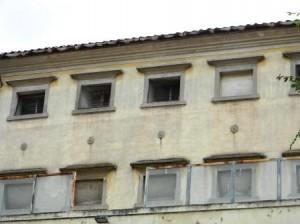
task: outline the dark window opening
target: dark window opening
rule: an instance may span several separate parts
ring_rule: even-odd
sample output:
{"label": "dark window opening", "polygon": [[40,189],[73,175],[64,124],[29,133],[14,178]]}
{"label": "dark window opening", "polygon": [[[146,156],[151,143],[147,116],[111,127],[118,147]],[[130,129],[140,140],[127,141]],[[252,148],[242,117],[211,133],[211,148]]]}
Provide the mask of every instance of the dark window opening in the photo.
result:
{"label": "dark window opening", "polygon": [[15,115],[21,115],[36,114],[43,113],[45,96],[45,92],[41,92],[43,93],[25,94],[18,94],[18,101],[16,110]]}
{"label": "dark window opening", "polygon": [[100,84],[98,85],[92,85],[82,86],[81,91],[81,93],[79,101],[79,109],[85,109],[96,108],[107,107],[110,105],[111,89],[111,84]]}
{"label": "dark window opening", "polygon": [[179,100],[180,92],[180,77],[171,77],[173,78],[168,78],[150,79],[149,82],[148,99],[148,103],[155,102],[173,101],[177,101]]}
{"label": "dark window opening", "polygon": [[300,64],[296,65],[296,76],[299,80],[300,76]]}

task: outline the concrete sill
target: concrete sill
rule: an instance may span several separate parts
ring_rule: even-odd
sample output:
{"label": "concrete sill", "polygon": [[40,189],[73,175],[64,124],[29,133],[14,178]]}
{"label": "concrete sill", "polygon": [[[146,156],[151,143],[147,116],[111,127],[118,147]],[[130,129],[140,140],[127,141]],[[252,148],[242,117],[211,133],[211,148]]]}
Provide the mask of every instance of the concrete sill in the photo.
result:
{"label": "concrete sill", "polygon": [[175,101],[159,102],[147,103],[143,103],[140,107],[143,109],[147,108],[160,107],[178,106],[182,106],[186,105],[186,101],[180,100],[182,101]]}
{"label": "concrete sill", "polygon": [[236,96],[220,97],[216,97],[212,98],[211,102],[212,101],[214,103],[228,102],[233,101],[250,100],[256,100],[260,98],[258,94],[254,94],[252,95]]}
{"label": "concrete sill", "polygon": [[291,96],[300,96],[300,92],[298,92],[294,90],[290,90],[288,95]]}
{"label": "concrete sill", "polygon": [[74,211],[82,211],[97,210],[108,210],[108,205],[106,204],[101,204],[97,205],[85,205],[75,206],[71,209]]}
{"label": "concrete sill", "polygon": [[7,117],[7,121],[12,121],[23,120],[38,119],[44,118],[48,118],[48,113],[46,112],[47,113],[33,114],[23,115],[13,116],[9,116]]}
{"label": "concrete sill", "polygon": [[101,107],[103,108],[99,108],[83,109],[76,109],[72,111],[72,115],[77,115],[88,114],[97,113],[112,112],[116,111],[116,108],[114,107]]}

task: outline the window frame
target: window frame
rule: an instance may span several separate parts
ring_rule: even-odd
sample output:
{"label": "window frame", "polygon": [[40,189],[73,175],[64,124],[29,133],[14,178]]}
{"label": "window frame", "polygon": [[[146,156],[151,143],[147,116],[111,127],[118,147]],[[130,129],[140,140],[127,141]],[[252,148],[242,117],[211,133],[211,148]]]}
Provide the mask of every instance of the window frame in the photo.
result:
{"label": "window frame", "polygon": [[[213,185],[212,196],[210,200],[211,203],[235,203],[252,200],[256,200],[256,192],[255,188],[256,184],[256,165],[254,164],[237,164],[233,163],[229,165],[218,165],[215,170],[213,176]],[[236,189],[236,185],[235,176],[238,169],[250,169],[251,171],[251,194],[248,198],[248,196],[237,197],[235,189]],[[231,175],[230,176],[230,192],[229,197],[222,198],[218,197],[218,172],[220,172],[221,171],[230,171]]]}
{"label": "window frame", "polygon": [[[110,71],[106,71],[90,73],[75,74],[71,75],[71,78],[77,81],[77,87],[75,103],[75,107],[73,111],[72,110],[72,115],[90,114],[93,113],[112,112],[116,110],[115,106],[114,105],[115,98],[116,80],[116,76],[122,74],[122,70],[114,70]],[[111,85],[110,94],[109,106],[104,107],[94,108],[80,109],[79,107],[79,103],[83,85],[84,86],[94,85],[98,85],[101,84],[109,84]]]}
{"label": "window frame", "polygon": [[[178,205],[182,203],[180,199],[180,184],[181,180],[180,179],[181,177],[180,170],[175,168],[155,169],[151,168],[147,168],[146,171],[145,191],[144,198],[144,206],[147,207],[152,207],[167,206],[171,206]],[[153,176],[157,175],[161,175],[164,174],[175,174],[176,176],[176,183],[174,191],[176,193],[174,194],[175,198],[174,200],[166,201],[148,201],[149,180],[149,175],[153,175]]]}
{"label": "window frame", "polygon": [[290,197],[295,199],[300,198],[300,191],[298,194],[297,190],[298,186],[297,185],[297,167],[299,167],[300,169],[300,161],[298,160],[293,160],[292,166],[291,181],[291,188],[289,196]]}
{"label": "window frame", "polygon": [[[137,68],[138,72],[143,73],[144,75],[144,80],[143,99],[142,103],[140,107],[143,108],[161,107],[168,106],[175,106],[186,105],[186,101],[184,99],[185,82],[186,70],[191,67],[191,64],[187,63],[185,64],[167,65],[152,67]],[[149,88],[150,84],[149,84],[151,79],[156,79],[173,78],[175,77],[179,77],[180,81],[179,98],[178,100],[171,101],[149,102],[148,101]]]}
{"label": "window frame", "polygon": [[[72,210],[91,210],[102,209],[100,210],[108,209],[108,205],[106,204],[107,190],[107,177],[104,175],[82,175],[78,175],[77,173],[76,178],[74,184],[74,191],[73,202]],[[82,205],[76,205],[76,182],[79,181],[95,181],[98,180],[102,180],[103,184],[102,189],[102,197],[101,204]]]}
{"label": "window frame", "polygon": [[[31,214],[33,209],[33,204],[35,189],[35,182],[36,182],[35,178],[23,178],[21,179],[5,180],[1,180],[3,181],[1,185],[1,194],[0,196],[1,200],[0,204],[1,202],[0,214],[3,215],[16,215],[27,214]],[[4,193],[5,185],[14,184],[27,184],[31,182],[32,186],[31,203],[30,208],[26,209],[4,209],[5,207],[4,197],[5,197]]]}
{"label": "window frame", "polygon": [[134,207],[139,208],[144,207],[144,202],[146,186],[146,171],[142,172],[143,171],[139,171],[137,175],[138,175],[138,179],[137,196],[137,200],[135,204],[134,203]]}
{"label": "window frame", "polygon": [[[206,62],[210,65],[215,67],[215,79],[214,92],[214,96],[211,101],[215,103],[222,102],[231,101],[246,100],[250,100],[259,99],[258,89],[257,84],[258,84],[257,79],[257,65],[260,61],[264,60],[264,56],[255,56],[253,57],[239,58],[227,59],[217,60],[213,60]],[[237,72],[249,71],[250,70],[252,71],[253,91],[251,94],[235,96],[221,96],[221,81],[222,73]]]}
{"label": "window frame", "polygon": [[[47,118],[48,116],[47,107],[48,109],[49,91],[50,85],[48,84],[42,84],[38,85],[34,85],[20,86],[13,87],[12,99],[11,104],[9,116],[7,117],[7,121],[22,120],[30,119]],[[43,113],[32,114],[20,115],[16,115],[16,112],[19,100],[19,94],[29,95],[31,94],[39,93],[44,92],[45,96],[44,97]]]}
{"label": "window frame", "polygon": [[[295,58],[291,60],[291,69],[290,67],[291,76],[296,77],[297,77],[296,71],[296,67],[297,65],[300,66],[300,58]],[[290,86],[289,95],[290,96],[300,96],[300,92],[295,90],[295,88],[291,87]],[[300,76],[299,77],[300,79]]]}

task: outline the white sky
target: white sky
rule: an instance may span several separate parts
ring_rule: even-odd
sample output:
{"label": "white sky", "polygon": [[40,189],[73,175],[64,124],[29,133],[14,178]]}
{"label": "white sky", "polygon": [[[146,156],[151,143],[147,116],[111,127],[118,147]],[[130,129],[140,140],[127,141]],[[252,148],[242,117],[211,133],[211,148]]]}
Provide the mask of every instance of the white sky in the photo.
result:
{"label": "white sky", "polygon": [[269,22],[296,18],[287,15],[287,11],[300,11],[300,0],[0,0],[0,52],[29,49],[42,47],[91,42],[166,33],[180,32],[208,28],[236,25],[243,25],[248,23],[263,22]]}

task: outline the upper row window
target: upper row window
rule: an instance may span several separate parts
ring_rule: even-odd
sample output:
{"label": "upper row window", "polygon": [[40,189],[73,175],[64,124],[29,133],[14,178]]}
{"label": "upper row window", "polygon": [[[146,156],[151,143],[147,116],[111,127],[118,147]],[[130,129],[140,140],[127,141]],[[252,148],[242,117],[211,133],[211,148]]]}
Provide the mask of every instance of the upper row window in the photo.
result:
{"label": "upper row window", "polygon": [[51,77],[38,78],[36,79],[23,80],[7,81],[7,84],[13,87],[13,93],[11,105],[10,114],[7,120],[18,120],[31,118],[35,118],[48,117],[47,108],[47,104],[49,92],[49,88],[50,82],[56,80],[56,77],[51,76]]}
{"label": "upper row window", "polygon": [[257,63],[265,58],[262,56],[256,56],[258,57],[253,57],[234,59],[208,61],[208,64],[216,67],[215,72],[215,88],[213,102],[228,101],[234,100],[249,99],[256,99],[259,97],[257,91]]}
{"label": "upper row window", "polygon": [[185,105],[184,96],[184,76],[185,70],[191,67],[191,64],[177,64],[175,65],[152,67],[138,68],[138,71],[145,74],[144,89],[144,94],[142,108],[151,107],[164,106],[181,105]]}
{"label": "upper row window", "polygon": [[[262,56],[236,59],[231,59],[212,61],[207,62],[216,67],[215,82],[215,93],[214,102],[222,101],[246,99],[254,99],[258,98],[257,89],[257,79],[256,64],[265,58]],[[144,74],[144,90],[142,108],[162,106],[182,105],[186,104],[184,97],[184,91],[185,71],[192,66],[189,63],[154,67],[137,68],[138,71]],[[114,104],[115,84],[116,76],[123,72],[119,70],[114,70],[100,72],[70,75],[78,84],[75,107],[72,114],[93,113],[111,111],[115,110]],[[49,85],[51,81],[55,80],[55,76],[35,79],[12,81],[7,81],[8,84],[14,87],[12,103],[10,114],[7,120],[47,117],[47,104],[49,92]],[[298,66],[296,71],[298,74],[300,70]]]}

